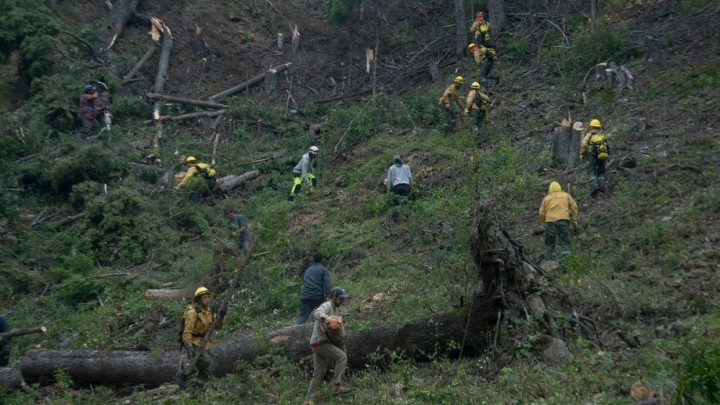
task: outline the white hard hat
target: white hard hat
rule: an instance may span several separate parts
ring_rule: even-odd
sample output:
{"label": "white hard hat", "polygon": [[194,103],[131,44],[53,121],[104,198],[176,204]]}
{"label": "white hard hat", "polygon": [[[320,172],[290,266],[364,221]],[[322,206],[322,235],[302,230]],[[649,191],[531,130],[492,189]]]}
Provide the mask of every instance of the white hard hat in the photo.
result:
{"label": "white hard hat", "polygon": [[309,148],[309,152],[312,154],[318,154],[319,152],[319,148],[316,146],[312,146]]}

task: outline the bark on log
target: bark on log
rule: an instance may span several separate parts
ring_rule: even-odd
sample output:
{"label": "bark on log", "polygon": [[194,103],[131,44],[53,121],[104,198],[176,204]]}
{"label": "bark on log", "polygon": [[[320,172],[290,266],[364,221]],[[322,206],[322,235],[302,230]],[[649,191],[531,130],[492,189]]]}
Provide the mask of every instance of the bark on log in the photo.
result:
{"label": "bark on log", "polygon": [[570,121],[563,117],[560,127],[555,129],[551,142],[551,147],[553,163],[552,167],[559,168],[565,167],[568,165],[570,158],[570,145],[572,137],[572,129],[570,125]]}
{"label": "bark on log", "polygon": [[142,67],[152,56],[158,48],[158,45],[153,42],[148,49],[144,55],[140,60],[123,78],[123,84],[125,84],[133,80],[133,79],[137,74]]}
{"label": "bark on log", "polygon": [[[167,70],[172,49],[173,43],[173,39],[169,28],[161,22],[162,26],[162,35],[163,43],[159,61],[158,64],[158,69],[153,90],[158,93],[162,93],[164,90],[164,85],[166,80]],[[153,109],[153,118],[155,121],[156,129],[156,133],[153,140],[153,147],[159,147],[159,143],[162,136],[163,127],[160,118],[161,101],[155,101]],[[158,20],[154,19],[153,24]]]}
{"label": "bark on log", "polygon": [[108,46],[104,50],[108,50],[113,46],[116,41],[122,34],[125,26],[133,15],[138,4],[139,0],[117,0],[112,9],[108,19],[110,25],[113,30],[113,36]]}
{"label": "bark on log", "polygon": [[22,386],[23,382],[22,375],[20,369],[13,367],[0,367],[0,386],[15,388]]}
{"label": "bark on log", "polygon": [[177,102],[187,104],[195,105],[203,107],[219,109],[224,109],[228,107],[226,105],[209,101],[205,101],[173,96],[155,93],[146,93],[146,95],[149,99],[158,100],[164,100]]}
{"label": "bark on log", "polygon": [[[254,86],[258,84],[264,80],[268,72],[264,72],[248,80],[214,95],[211,96],[207,99],[212,100],[225,96],[229,96],[235,94],[248,88]],[[279,73],[289,68],[293,64],[289,62],[274,68],[270,69],[269,72],[274,71],[275,73]]]}
{"label": "bark on log", "polygon": [[[202,112],[184,114],[176,116],[161,116],[156,119],[151,120],[147,120],[142,123],[146,124],[150,124],[158,121],[171,121],[171,122],[205,117],[210,118],[216,117],[223,114],[226,110],[219,110],[221,111],[206,112],[208,111]],[[145,144],[140,144],[141,146]]]}
{"label": "bark on log", "polygon": [[217,186],[221,189],[225,191],[236,188],[246,181],[254,179],[260,176],[260,170],[253,170],[240,175],[231,175],[223,177],[217,180]]}
{"label": "bark on log", "polygon": [[145,299],[150,300],[163,300],[182,299],[191,298],[193,294],[193,289],[147,289],[145,295]]}

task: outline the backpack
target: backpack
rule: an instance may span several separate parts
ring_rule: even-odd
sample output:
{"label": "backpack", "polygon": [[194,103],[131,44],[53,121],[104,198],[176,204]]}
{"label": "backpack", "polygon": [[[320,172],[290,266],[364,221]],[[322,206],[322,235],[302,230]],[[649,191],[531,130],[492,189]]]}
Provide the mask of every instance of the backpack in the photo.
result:
{"label": "backpack", "polygon": [[215,168],[210,164],[204,163],[197,163],[196,168],[201,177],[206,178],[211,178],[216,176],[217,172]]}
{"label": "backpack", "polygon": [[478,90],[475,90],[475,94],[473,102],[476,106],[477,105],[480,110],[483,111],[487,112],[489,105],[488,107],[489,101],[489,97],[483,97],[481,96],[485,95]]}
{"label": "backpack", "polygon": [[589,141],[592,153],[596,155],[599,160],[606,160],[609,156],[609,147],[604,133],[592,134]]}
{"label": "backpack", "polygon": [[[184,345],[183,340],[183,335],[185,327],[185,318],[184,313],[180,323],[180,324],[178,336],[178,342],[181,350]],[[198,306],[194,305],[189,305],[185,312],[186,313],[193,307],[196,312],[196,314],[200,314],[201,310]]]}

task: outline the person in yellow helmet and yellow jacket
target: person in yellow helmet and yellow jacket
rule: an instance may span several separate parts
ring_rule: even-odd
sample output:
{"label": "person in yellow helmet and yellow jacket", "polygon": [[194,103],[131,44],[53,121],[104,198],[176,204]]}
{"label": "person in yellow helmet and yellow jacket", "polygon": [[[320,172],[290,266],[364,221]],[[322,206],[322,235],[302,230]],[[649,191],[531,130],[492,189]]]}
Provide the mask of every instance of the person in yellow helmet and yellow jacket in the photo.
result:
{"label": "person in yellow helmet and yellow jacket", "polygon": [[466,102],[466,106],[465,113],[469,115],[472,128],[477,137],[476,141],[479,146],[481,143],[481,131],[483,123],[489,108],[489,96],[481,91],[481,86],[479,82],[473,82],[471,86],[471,90],[468,94]]}
{"label": "person in yellow helmet and yellow jacket", "polygon": [[578,206],[570,194],[563,192],[559,183],[554,181],[549,186],[548,193],[542,201],[539,211],[539,216],[541,221],[545,226],[545,249],[544,260],[552,260],[554,256],[555,244],[558,237],[560,241],[560,256],[562,257],[570,254],[571,239],[570,230],[570,224],[577,225],[578,215]]}
{"label": "person in yellow helmet and yellow jacket", "polygon": [[[217,314],[210,306],[213,297],[211,291],[202,285],[194,291],[193,304],[187,306],[184,316],[184,326],[181,339],[185,353],[187,359],[192,359],[200,348],[201,343],[213,321],[219,316],[215,329],[218,330],[223,326],[225,312],[221,309]],[[212,340],[208,340],[196,364],[198,373],[193,390],[192,396],[196,397],[203,389],[210,376],[210,371],[214,360],[210,350],[212,347]],[[195,370],[180,369],[176,374],[176,382],[181,389],[185,388],[186,379]]]}
{"label": "person in yellow helmet and yellow jacket", "polygon": [[598,194],[605,191],[605,184],[606,162],[610,152],[607,138],[602,129],[602,125],[598,119],[593,119],[588,126],[588,131],[581,142],[580,149],[580,156],[588,161],[588,171],[590,191],[591,196],[594,197]]}
{"label": "person in yellow helmet and yellow jacket", "polygon": [[459,89],[464,84],[464,80],[462,76],[457,76],[452,83],[447,86],[439,100],[439,105],[442,109],[446,118],[443,127],[446,134],[455,130],[456,122],[456,118],[453,109],[453,105],[456,104],[460,107],[461,115],[464,114],[465,106],[460,98]]}
{"label": "person in yellow helmet and yellow jacket", "polygon": [[471,26],[469,31],[474,35],[474,42],[483,46],[489,46],[491,38],[491,25],[485,18],[484,11],[479,11],[476,15],[476,17]]}
{"label": "person in yellow helmet and yellow jacket", "polygon": [[[201,195],[210,195],[216,190],[217,184],[216,178],[217,172],[210,164],[200,162],[193,156],[188,156],[185,160],[185,162],[188,167],[185,176],[175,188],[177,190],[185,187],[192,188],[191,201],[195,204],[199,203]],[[191,184],[194,177],[200,177],[205,181]]]}
{"label": "person in yellow helmet and yellow jacket", "polygon": [[500,81],[498,76],[490,76],[490,72],[494,64],[496,57],[496,52],[492,47],[470,43],[468,46],[468,51],[473,58],[475,63],[480,70],[479,73],[481,77],[481,82],[486,83],[488,78],[495,80],[496,84]]}

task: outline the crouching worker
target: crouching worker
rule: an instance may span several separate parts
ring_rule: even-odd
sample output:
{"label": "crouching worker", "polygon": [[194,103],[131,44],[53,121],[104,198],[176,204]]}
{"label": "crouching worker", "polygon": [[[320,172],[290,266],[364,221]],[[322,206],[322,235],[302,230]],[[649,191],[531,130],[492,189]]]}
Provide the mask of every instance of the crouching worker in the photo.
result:
{"label": "crouching worker", "polygon": [[313,404],[320,383],[325,376],[329,361],[335,361],[334,374],[332,381],[332,393],[336,395],[352,392],[351,388],[341,383],[346,370],[348,358],[345,351],[344,338],[344,330],[339,308],[349,297],[342,287],[334,287],[330,293],[330,299],[319,306],[313,313],[315,321],[310,343],[313,354],[313,361],[314,367],[312,379],[308,388],[304,404]]}
{"label": "crouching worker", "polygon": [[203,390],[209,378],[213,361],[210,351],[212,347],[212,341],[208,340],[194,368],[190,367],[197,350],[201,350],[200,345],[212,322],[219,316],[215,329],[222,329],[225,311],[221,309],[217,314],[209,307],[212,300],[212,292],[205,287],[200,287],[194,292],[193,304],[188,306],[184,315],[184,327],[182,331],[182,341],[184,353],[179,369],[176,374],[176,381],[180,389],[186,389],[186,378],[193,374],[195,367],[198,372],[192,392],[191,397],[196,399]]}

